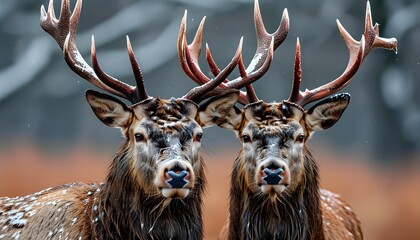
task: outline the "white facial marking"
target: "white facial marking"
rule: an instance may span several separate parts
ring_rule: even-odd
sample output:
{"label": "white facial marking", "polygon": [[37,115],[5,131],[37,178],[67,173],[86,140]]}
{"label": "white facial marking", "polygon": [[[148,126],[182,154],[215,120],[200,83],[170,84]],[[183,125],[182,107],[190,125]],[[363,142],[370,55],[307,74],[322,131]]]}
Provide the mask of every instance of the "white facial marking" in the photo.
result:
{"label": "white facial marking", "polygon": [[183,188],[179,189],[169,188],[162,188],[161,192],[163,196],[167,198],[171,198],[175,196],[182,198],[186,197],[188,195],[190,190],[188,189]]}
{"label": "white facial marking", "polygon": [[267,185],[265,184],[261,186],[261,191],[265,193],[276,192],[276,193],[280,193],[284,191],[285,191],[286,187],[285,185]]}

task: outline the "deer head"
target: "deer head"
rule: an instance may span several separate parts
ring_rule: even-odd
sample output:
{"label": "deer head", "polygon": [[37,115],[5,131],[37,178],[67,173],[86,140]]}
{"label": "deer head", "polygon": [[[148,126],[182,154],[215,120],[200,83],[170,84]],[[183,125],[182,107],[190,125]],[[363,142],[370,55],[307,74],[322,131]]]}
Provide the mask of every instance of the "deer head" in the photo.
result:
{"label": "deer head", "polygon": [[187,99],[177,99],[173,98],[168,100],[157,98],[149,98],[129,107],[119,100],[108,95],[91,90],[86,91],[86,97],[96,116],[105,124],[112,127],[120,128],[126,140],[124,153],[127,154],[129,162],[123,163],[128,165],[132,175],[145,192],[152,195],[160,193],[165,198],[179,197],[184,198],[195,185],[198,177],[203,176],[203,163],[199,154],[203,132],[203,128],[215,124],[211,119],[222,118],[237,99],[237,93],[226,94],[209,102],[200,108],[197,104]]}
{"label": "deer head", "polygon": [[281,195],[285,191],[290,194],[300,185],[304,179],[305,166],[306,142],[315,131],[327,129],[335,124],[340,118],[350,101],[350,94],[339,94],[320,102],[306,111],[300,106],[289,101],[283,101],[279,103],[267,103],[260,101],[248,105],[243,109],[230,115],[228,121],[220,125],[222,127],[232,129],[236,132],[242,143],[241,164],[241,169],[238,171],[247,182],[248,190],[255,193],[263,193],[273,196]]}
{"label": "deer head", "polygon": [[[130,86],[105,73],[100,67],[97,59],[94,39],[92,35],[91,56],[92,67],[83,59],[76,46],[76,34],[82,6],[82,0],[78,0],[72,14],[70,11],[69,0],[62,1],[60,20],[56,19],[52,2],[51,0],[48,11],[41,7],[41,27],[54,38],[63,51],[66,62],[74,72],[97,87],[111,94],[132,102],[131,107],[112,96],[92,90],[86,91],[86,98],[96,116],[106,125],[121,129],[126,141],[123,146],[121,154],[125,156],[124,162],[115,162],[115,174],[129,175],[147,194],[160,195],[166,198],[178,197],[185,198],[197,183],[202,183],[204,178],[203,171],[203,163],[199,156],[200,143],[203,133],[203,128],[220,123],[238,99],[238,90],[218,91],[214,90],[232,71],[238,62],[241,49],[241,44],[232,60],[223,71],[218,74],[211,81],[207,76],[202,76],[208,83],[190,90],[185,96],[166,100],[158,97],[149,97],[145,89],[142,74],[133,52],[129,38],[127,36],[127,47],[132,69],[135,77],[136,86]],[[185,27],[186,11],[181,27]],[[208,100],[205,104],[198,105],[203,100]],[[121,173],[117,171],[128,171]]]}
{"label": "deer head", "polygon": [[[299,39],[297,39],[293,82],[292,89],[289,99],[280,102],[268,103],[255,99],[241,110],[237,108],[233,109],[223,123],[219,124],[222,128],[233,130],[243,144],[243,169],[251,191],[280,194],[285,191],[292,191],[301,183],[304,166],[305,144],[314,132],[328,129],[339,120],[350,101],[350,95],[346,93],[335,94],[348,85],[370,51],[375,48],[397,49],[397,42],[395,38],[379,38],[379,24],[373,26],[369,2],[368,1],[366,11],[365,30],[360,41],[355,41],[337,20],[339,30],[349,51],[349,62],[343,74],[329,83],[314,89],[303,92],[299,90],[301,82],[301,53]],[[303,109],[305,105],[323,99],[307,110]],[[259,12],[258,1],[255,1],[257,11]],[[255,13],[256,17],[261,14]]]}

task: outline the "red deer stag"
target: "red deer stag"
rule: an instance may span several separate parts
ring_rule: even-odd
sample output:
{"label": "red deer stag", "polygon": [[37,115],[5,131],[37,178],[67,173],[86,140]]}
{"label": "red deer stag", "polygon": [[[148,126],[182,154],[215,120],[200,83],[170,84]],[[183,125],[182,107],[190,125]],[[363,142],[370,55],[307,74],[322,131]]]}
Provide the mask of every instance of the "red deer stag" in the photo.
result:
{"label": "red deer stag", "polygon": [[[106,74],[99,66],[96,55],[95,45],[92,37],[91,59],[92,65],[88,65],[79,52],[76,45],[76,34],[82,6],[82,0],[78,0],[72,14],[69,0],[63,0],[59,21],[55,16],[52,0],[47,11],[41,6],[41,27],[54,38],[63,51],[66,62],[75,73],[99,88],[114,95],[130,101],[133,105],[129,106],[114,97],[91,90],[86,91],[86,97],[96,116],[106,125],[121,129],[125,140],[113,160],[104,183],[83,183],[69,184],[45,190],[25,197],[7,198],[0,198],[0,239],[203,239],[202,212],[202,194],[205,186],[204,163],[199,154],[202,128],[219,124],[238,100],[239,91],[227,89],[223,91],[214,89],[231,73],[238,63],[241,53],[242,39],[231,62],[211,80],[201,72],[195,70],[199,69],[198,62],[189,62],[190,58],[180,57],[183,66],[194,65],[195,69],[192,73],[186,69],[186,73],[197,81],[206,83],[191,90],[183,97],[166,100],[148,96],[145,90],[141,71],[135,57],[128,37],[127,42],[128,53],[137,86],[130,86]],[[179,31],[185,31],[186,12]],[[197,36],[201,36],[204,20],[197,31]],[[252,79],[242,83],[242,87],[251,83]],[[201,37],[194,40],[195,44],[201,41]],[[202,100],[207,100],[204,104],[198,105]]]}
{"label": "red deer stag", "polygon": [[[380,38],[378,25],[373,26],[369,2],[367,3],[364,33],[360,41],[355,41],[337,20],[338,27],[350,54],[348,65],[343,74],[331,82],[312,90],[300,91],[301,77],[301,61],[299,40],[297,41],[293,83],[290,97],[285,101],[269,103],[261,101],[253,94],[243,102],[247,103],[243,109],[233,108],[220,127],[234,131],[242,143],[242,149],[234,162],[231,178],[229,218],[219,237],[223,239],[311,239],[315,240],[328,239],[363,239],[360,223],[349,205],[337,195],[319,187],[318,166],[306,144],[314,132],[331,128],[339,119],[350,102],[350,95],[346,93],[337,93],[349,83],[370,51],[375,48],[397,49],[397,42],[395,38]],[[266,35],[261,18],[258,1],[255,1],[255,24],[258,35]],[[324,98],[306,111],[303,106]],[[239,68],[244,69],[240,59]],[[224,82],[226,87],[233,82]],[[242,76],[246,76],[246,71],[242,71]],[[218,72],[215,66],[214,74]]]}

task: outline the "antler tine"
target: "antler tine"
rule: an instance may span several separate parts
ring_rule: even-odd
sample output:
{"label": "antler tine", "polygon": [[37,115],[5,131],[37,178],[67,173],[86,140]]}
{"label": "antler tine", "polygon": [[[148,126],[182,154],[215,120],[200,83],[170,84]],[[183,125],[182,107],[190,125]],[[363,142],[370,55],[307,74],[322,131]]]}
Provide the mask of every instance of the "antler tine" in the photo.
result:
{"label": "antler tine", "polygon": [[[96,75],[100,80],[103,83],[108,87],[123,94],[122,98],[123,97],[127,99],[134,104],[143,100],[147,98],[147,94],[142,93],[142,96],[138,91],[137,87],[132,86],[120,81],[104,72],[100,67],[97,58],[96,50],[95,45],[94,36],[92,36],[91,53],[91,60],[93,69]],[[141,86],[143,85],[142,76],[134,69],[138,68],[138,63],[136,62],[132,48],[128,38],[127,39],[127,45],[129,57],[131,62],[133,71],[136,78],[136,82],[141,82]]]}
{"label": "antler tine", "polygon": [[230,88],[239,89],[243,87],[246,87],[247,92],[245,97],[241,94],[238,101],[243,104],[258,101],[258,99],[251,85],[254,82],[263,76],[268,70],[271,64],[274,50],[276,50],[287,37],[289,29],[289,18],[287,9],[284,9],[280,23],[276,31],[270,34],[266,31],[261,14],[258,0],[255,0],[254,7],[254,21],[257,38],[257,48],[253,58],[247,68],[245,69],[242,61],[239,63],[240,75],[241,76],[225,84]]}
{"label": "antler tine", "polygon": [[[349,84],[364,60],[371,50],[375,48],[383,48],[397,52],[397,40],[394,38],[383,38],[379,36],[379,24],[372,25],[372,18],[370,4],[368,0],[366,8],[365,25],[364,33],[360,41],[356,41],[345,29],[337,19],[338,28],[349,51],[349,60],[346,68],[341,76],[326,84],[312,90],[307,90],[304,92],[299,91],[299,87],[301,79],[301,73],[297,73],[301,70],[295,66],[295,76],[291,96],[288,100],[296,103],[301,106],[304,106],[310,103],[333,94],[339,91]],[[299,66],[300,64],[300,56],[299,58]]]}
{"label": "antler tine", "polygon": [[[95,86],[110,93],[128,100],[133,103],[137,103],[147,97],[147,94],[140,93],[136,91],[136,87],[131,86],[109,76],[100,69],[96,57],[96,53],[93,36],[92,39],[92,45],[91,49],[92,53],[92,64],[94,67],[89,66],[81,55],[77,47],[76,42],[77,29],[80,17],[82,6],[82,0],[77,0],[77,1],[72,14],[70,10],[70,0],[63,0],[61,6],[61,11],[59,19],[56,19],[53,4],[53,0],[50,0],[48,10],[46,13],[44,6],[41,6],[41,11],[40,24],[42,28],[54,38],[63,52],[65,60],[70,68],[77,74]],[[129,51],[130,59],[133,69],[139,66],[131,60],[134,55]],[[139,82],[138,79],[141,74],[135,73],[137,83]]]}
{"label": "antler tine", "polygon": [[64,43],[67,35],[69,31],[69,22],[71,14],[69,7],[69,0],[63,0],[61,6],[60,18],[59,21],[56,17],[54,9],[53,0],[50,0],[48,7],[48,11],[45,10],[44,5],[42,5],[40,10],[41,14],[40,20],[41,20],[40,24],[43,29],[52,36],[54,37],[61,49],[63,49]]}
{"label": "antler tine", "polygon": [[126,36],[127,46],[128,53],[132,68],[133,73],[135,77],[136,83],[136,97],[137,95],[139,101],[149,98],[145,88],[144,81],[141,69],[140,68],[133,51],[130,40],[128,36]]}
{"label": "antler tine", "polygon": [[371,47],[372,48],[367,51],[366,51],[365,55],[367,55],[368,51],[369,51],[374,48],[382,48],[390,50],[393,50],[396,54],[397,52],[397,40],[394,38],[383,38],[379,36],[379,25],[377,22],[373,27],[372,23],[372,19],[370,3],[371,2],[367,1],[366,13],[366,17],[369,21],[370,22],[366,21],[365,28],[365,38],[369,34],[373,40]]}
{"label": "antler tine", "polygon": [[[230,62],[220,73],[216,75],[214,79],[206,79],[206,83],[202,85],[196,87],[189,91],[183,98],[192,100],[198,102],[214,94],[216,92],[212,91],[219,86],[227,77],[234,69],[238,63],[239,59],[241,58],[243,38],[241,38],[238,47],[234,56]],[[189,68],[194,67],[192,61],[190,61],[191,57],[189,55],[189,51],[186,51],[186,57]]]}
{"label": "antler tine", "polygon": [[[274,46],[274,36],[273,36],[269,46],[266,51],[263,62],[258,61],[258,64],[261,64],[261,67],[255,69],[251,72],[245,71],[242,76],[227,83],[227,85],[231,88],[239,89],[246,86],[251,84],[263,76],[268,70],[271,64],[272,58],[273,58]],[[248,68],[253,67],[251,62]]]}
{"label": "antler tine", "polygon": [[[242,98],[241,93],[238,99],[239,102],[245,105],[246,104],[259,101],[259,100],[253,87],[252,84],[249,84],[245,86],[246,90],[246,94],[242,94],[245,96]],[[247,73],[244,65],[242,55],[241,58],[239,60],[238,66],[240,74],[241,77],[244,78],[246,77]],[[273,46],[271,44],[270,46],[271,48],[269,49],[273,50]],[[273,53],[271,50],[271,54]],[[239,92],[242,93],[242,92],[243,91]]]}
{"label": "antler tine", "polygon": [[202,72],[200,68],[198,59],[201,51],[202,41],[202,34],[205,20],[205,16],[202,20],[196,32],[194,39],[191,44],[187,44],[186,29],[187,10],[185,12],[181,22],[177,43],[178,56],[182,67],[185,72],[192,80],[201,85],[189,91],[183,98],[193,100],[198,102],[210,96],[217,94],[218,92],[212,91],[220,85],[233,70],[241,57],[243,39],[241,39],[237,50],[231,62],[227,65],[225,69],[215,74],[215,78],[211,79]]}
{"label": "antler tine", "polygon": [[[251,84],[247,85],[246,86],[246,92],[242,91],[239,91],[239,93],[238,102],[244,105],[249,104],[247,103],[258,101],[258,99],[253,88]],[[214,76],[217,76],[220,72],[220,70],[213,58],[209,47],[207,43],[206,44],[206,58],[209,65],[210,69]],[[246,72],[245,67],[243,63],[242,52],[239,58],[238,65],[238,66],[241,78],[246,76]],[[226,89],[229,88],[226,84],[226,83],[230,82],[226,79],[219,85],[219,89],[220,88]]]}
{"label": "antler tine", "polygon": [[291,94],[288,100],[292,102],[296,102],[298,100],[300,87],[302,75],[301,62],[301,54],[300,43],[299,38],[297,38],[296,47],[295,57],[294,70],[294,76],[292,84],[292,89]]}
{"label": "antler tine", "polygon": [[140,68],[133,51],[130,40],[128,36],[126,36],[127,48],[130,61],[133,73],[135,77],[136,83],[136,87],[132,86],[120,81],[105,73],[100,67],[97,58],[94,40],[94,36],[92,36],[91,55],[92,67],[98,77],[108,86],[116,90],[125,94],[125,98],[130,100],[132,103],[136,103],[148,98],[144,85],[143,76]]}
{"label": "antler tine", "polygon": [[[250,63],[246,69],[246,75],[237,78],[231,81],[227,84],[229,87],[239,89],[254,82],[264,75],[269,68],[272,58],[272,52],[277,49],[286,38],[288,34],[289,28],[289,18],[287,9],[284,9],[280,23],[276,31],[271,34],[266,31],[262,18],[259,6],[258,0],[255,0],[254,9],[254,22],[256,31],[257,39],[257,48],[253,58]],[[273,45],[272,47],[269,45]]]}
{"label": "antler tine", "polygon": [[[185,10],[184,15],[181,22],[180,29],[177,42],[177,47],[179,60],[183,69],[188,76],[194,81],[200,85],[206,83],[207,77],[203,74],[200,76],[206,80],[203,80],[195,75],[202,73],[199,67],[198,60],[201,51],[202,39],[202,33],[205,20],[204,16],[200,23],[193,41],[190,45],[187,44],[186,33],[186,26],[187,10]],[[195,65],[198,71],[193,73],[189,65],[188,66],[188,61],[190,61]],[[187,50],[189,53],[191,58],[187,61]]]}

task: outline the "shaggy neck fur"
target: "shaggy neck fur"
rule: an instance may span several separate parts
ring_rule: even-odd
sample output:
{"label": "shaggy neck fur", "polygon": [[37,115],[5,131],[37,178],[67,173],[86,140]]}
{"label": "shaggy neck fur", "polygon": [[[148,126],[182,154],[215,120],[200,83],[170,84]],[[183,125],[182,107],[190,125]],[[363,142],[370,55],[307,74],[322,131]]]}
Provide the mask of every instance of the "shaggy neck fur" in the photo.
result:
{"label": "shaggy neck fur", "polygon": [[199,173],[196,184],[187,197],[183,199],[166,199],[159,195],[151,195],[145,192],[139,184],[131,174],[128,157],[128,146],[127,142],[120,152],[115,158],[111,166],[106,181],[97,192],[92,195],[92,200],[88,209],[91,209],[90,218],[92,222],[93,239],[203,239],[202,216],[202,193],[204,189],[205,179],[203,170]]}
{"label": "shaggy neck fur", "polygon": [[316,163],[308,149],[304,149],[304,155],[305,167],[302,181],[299,186],[295,191],[284,196],[280,196],[273,200],[266,195],[250,191],[243,174],[239,173],[244,169],[241,165],[241,160],[243,154],[242,152],[235,161],[231,182],[230,221],[230,226],[229,239],[295,239],[299,240],[303,239],[320,240],[324,239],[322,227],[322,215],[320,205],[318,168]]}

